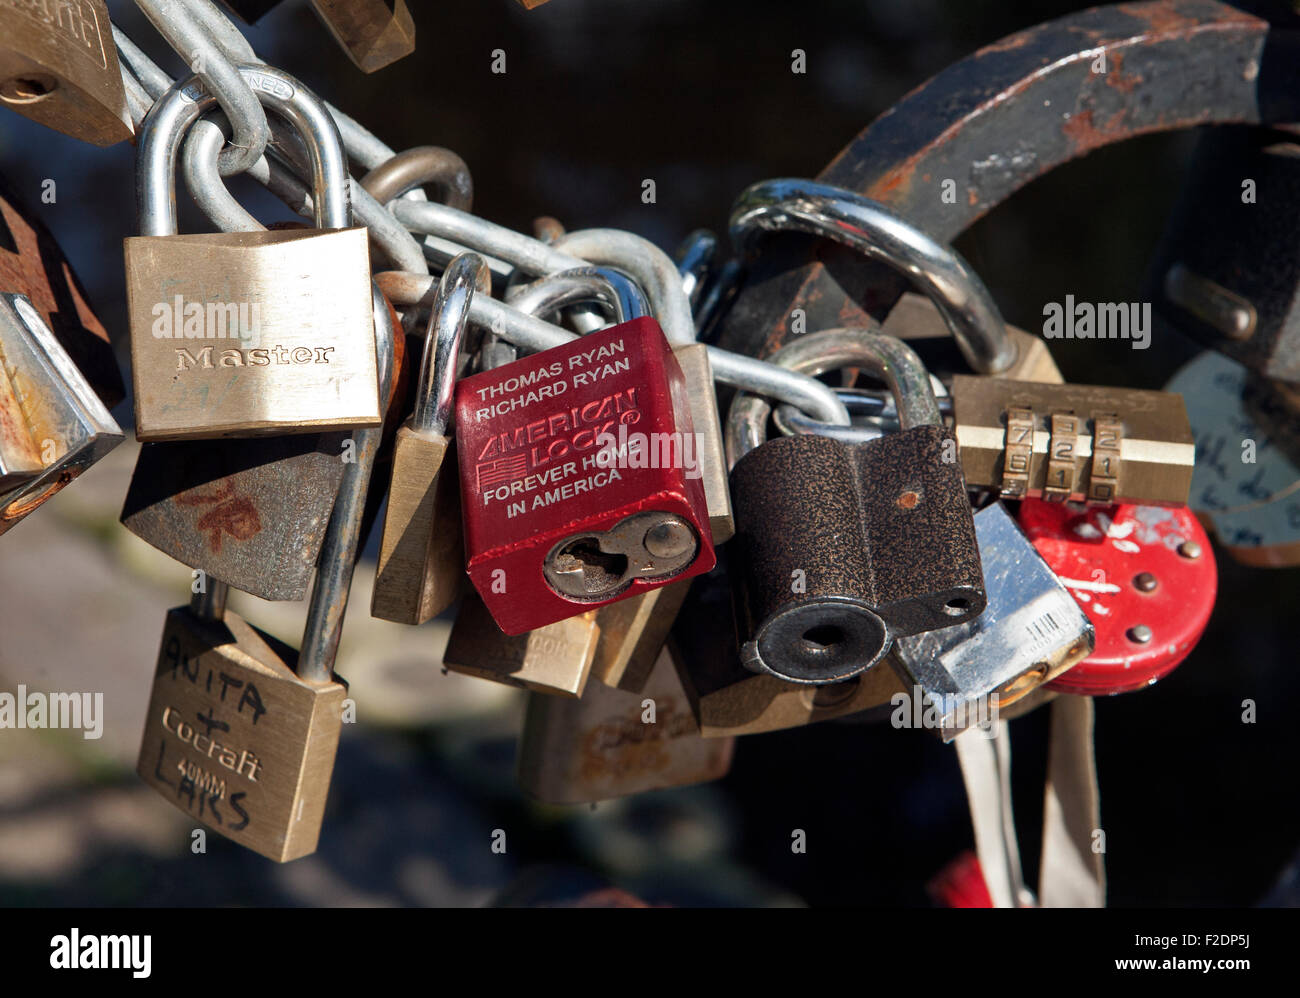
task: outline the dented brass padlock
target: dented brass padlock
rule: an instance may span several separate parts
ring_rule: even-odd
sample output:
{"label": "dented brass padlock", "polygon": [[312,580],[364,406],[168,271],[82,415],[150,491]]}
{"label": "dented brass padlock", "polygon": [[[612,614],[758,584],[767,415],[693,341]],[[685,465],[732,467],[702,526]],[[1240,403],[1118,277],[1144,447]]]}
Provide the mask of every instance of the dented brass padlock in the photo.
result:
{"label": "dented brass padlock", "polygon": [[133,131],[107,9],[103,0],[8,0],[0,5],[0,103],[32,120],[73,137],[105,147],[132,138]]}

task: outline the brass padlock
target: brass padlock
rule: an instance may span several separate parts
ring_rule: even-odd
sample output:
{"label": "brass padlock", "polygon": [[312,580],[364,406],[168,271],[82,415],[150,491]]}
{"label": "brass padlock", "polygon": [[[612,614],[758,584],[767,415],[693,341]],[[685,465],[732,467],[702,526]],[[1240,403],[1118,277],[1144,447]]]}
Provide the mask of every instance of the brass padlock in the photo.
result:
{"label": "brass padlock", "polygon": [[75,138],[105,147],[132,138],[133,131],[107,7],[102,0],[10,0],[0,5],[0,102],[26,117]]}
{"label": "brass padlock", "polygon": [[600,632],[596,611],[590,611],[514,636],[502,633],[479,595],[468,588],[458,610],[443,658],[443,665],[449,670],[540,692],[578,698],[586,690]]}
{"label": "brass padlock", "polygon": [[522,789],[543,802],[558,804],[590,803],[660,789],[696,784],[721,778],[729,771],[735,739],[703,739],[668,649],[662,649],[641,692],[632,693],[591,682],[579,700],[530,693],[518,749],[517,776]]}
{"label": "brass padlock", "polygon": [[5,369],[0,378],[7,378],[41,467],[38,473],[16,489],[0,496],[0,536],[53,496],[123,440],[124,433],[28,299],[23,295],[0,293],[0,355]]}
{"label": "brass padlock", "polygon": [[[367,488],[382,432],[371,428],[356,434],[357,460],[349,465],[331,515],[326,542],[312,595],[300,654],[224,609],[226,586],[210,580],[189,606],[170,610],[163,633],[137,768],[139,776],[171,802],[221,834],[279,863],[315,852],[340,733],[346,686],[332,673],[360,537]],[[375,309],[379,367],[383,391],[391,388],[393,331],[387,316]]]}
{"label": "brass padlock", "polygon": [[19,200],[0,176],[0,290],[24,294],[53,332],[60,345],[93,388],[105,406],[113,407],[125,397],[125,388],[106,330],[90,306],[85,292],[58,243],[31,210],[25,210]]}
{"label": "brass padlock", "polygon": [[444,273],[433,306],[424,344],[414,411],[396,435],[388,500],[371,606],[372,616],[400,623],[420,624],[442,612],[458,597],[465,579],[459,480],[455,465],[454,438],[447,435],[457,368],[470,303],[475,292],[490,293],[490,275],[482,257],[467,253],[455,258]]}
{"label": "brass padlock", "polygon": [[602,607],[597,611],[600,635],[592,668],[594,675],[606,685],[630,692],[642,692],[663,649],[693,580],[687,578],[625,601]]}
{"label": "brass padlock", "polygon": [[415,47],[415,25],[405,0],[311,0],[313,8],[339,44],[358,68],[367,73],[372,73],[412,53]]}
{"label": "brass padlock", "polygon": [[338,130],[324,104],[295,79],[269,67],[242,67],[241,74],[267,106],[292,120],[311,152],[316,229],[177,235],[174,189],[176,154],[187,124],[215,102],[192,82],[175,86],[156,103],[142,127],[137,160],[141,235],[125,239],[125,248],[137,438],[148,441],[251,436],[376,427],[382,419],[375,365],[367,229],[351,224],[346,162]]}

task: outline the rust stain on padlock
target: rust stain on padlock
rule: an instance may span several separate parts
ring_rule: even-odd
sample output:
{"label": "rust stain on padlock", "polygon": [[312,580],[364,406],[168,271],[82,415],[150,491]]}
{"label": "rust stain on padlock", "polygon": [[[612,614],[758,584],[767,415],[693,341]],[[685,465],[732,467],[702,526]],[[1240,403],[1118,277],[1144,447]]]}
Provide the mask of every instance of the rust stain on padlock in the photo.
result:
{"label": "rust stain on padlock", "polygon": [[[1208,124],[1292,122],[1300,118],[1300,31],[1268,25],[1267,21],[1215,0],[1161,0],[1084,10],[1015,34],[966,57],[920,86],[870,124],[817,178],[878,200],[941,241],[948,242],[1026,184],[1064,162],[1104,145],[1138,135]],[[865,324],[868,313],[878,319],[887,315],[906,285],[900,277],[841,248],[790,235],[766,248],[721,326],[720,346],[767,355],[791,338],[788,317],[794,307],[806,310],[808,328]],[[955,179],[961,192],[955,203],[944,203],[937,186],[944,179]],[[1106,73],[1091,70],[1104,57]]]}
{"label": "rust stain on padlock", "polygon": [[212,491],[195,490],[177,497],[177,502],[184,506],[213,507],[198,518],[195,525],[200,532],[208,533],[208,545],[214,554],[221,554],[223,534],[228,533],[236,540],[242,541],[250,539],[262,530],[262,525],[256,507],[249,498],[237,494],[235,481],[223,481],[216,484]]}
{"label": "rust stain on padlock", "polygon": [[124,398],[124,385],[105,329],[89,305],[84,291],[53,236],[28,212],[23,211],[15,197],[0,178],[0,290],[25,294],[49,326],[64,349],[106,406],[112,407]]}
{"label": "rust stain on padlock", "polygon": [[636,772],[652,773],[667,770],[675,761],[666,749],[672,740],[698,734],[698,728],[685,703],[669,698],[660,697],[655,700],[656,722],[651,724],[644,723],[640,708],[631,708],[622,716],[597,725],[587,732],[582,743],[579,771],[582,781],[595,782]]}

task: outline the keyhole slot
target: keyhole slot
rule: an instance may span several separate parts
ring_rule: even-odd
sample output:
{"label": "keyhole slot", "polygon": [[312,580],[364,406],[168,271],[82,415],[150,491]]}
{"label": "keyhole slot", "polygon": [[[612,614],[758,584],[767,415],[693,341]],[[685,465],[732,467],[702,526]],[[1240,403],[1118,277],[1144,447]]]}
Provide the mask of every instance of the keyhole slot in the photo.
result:
{"label": "keyhole slot", "polygon": [[829,652],[846,640],[846,634],[839,626],[831,624],[822,624],[813,627],[804,632],[801,640],[805,650],[811,654],[824,654]]}
{"label": "keyhole slot", "polygon": [[51,76],[40,74],[23,74],[11,78],[0,84],[0,99],[11,104],[29,104],[36,103],[48,97],[58,89],[58,80]]}
{"label": "keyhole slot", "polygon": [[620,586],[628,570],[628,558],[623,554],[601,550],[596,537],[581,537],[564,546],[557,554],[554,560],[554,571],[563,575],[581,575],[581,590],[592,595],[602,594]]}

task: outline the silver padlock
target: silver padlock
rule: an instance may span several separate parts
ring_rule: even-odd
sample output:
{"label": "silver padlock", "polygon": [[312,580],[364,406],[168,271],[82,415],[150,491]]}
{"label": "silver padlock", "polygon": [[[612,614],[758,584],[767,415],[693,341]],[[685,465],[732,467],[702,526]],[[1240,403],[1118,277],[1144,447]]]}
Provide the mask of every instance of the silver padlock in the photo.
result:
{"label": "silver padlock", "polygon": [[1094,627],[1075,600],[1000,503],[994,503],[973,515],[988,601],[982,615],[954,626],[898,638],[888,659],[903,679],[911,681],[914,708],[919,697],[925,715],[933,714],[938,732],[948,742],[969,727],[980,725],[1000,711],[1088,656],[1094,648]]}
{"label": "silver padlock", "polygon": [[16,401],[44,467],[39,473],[0,499],[0,536],[54,495],[123,440],[123,432],[26,295],[5,293],[0,294],[0,350]]}

